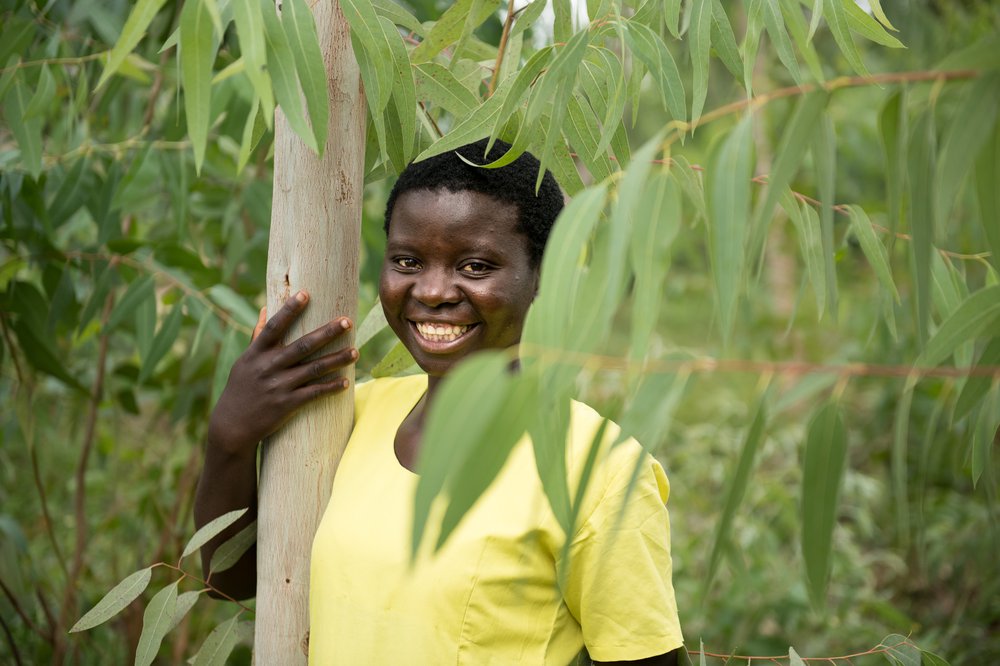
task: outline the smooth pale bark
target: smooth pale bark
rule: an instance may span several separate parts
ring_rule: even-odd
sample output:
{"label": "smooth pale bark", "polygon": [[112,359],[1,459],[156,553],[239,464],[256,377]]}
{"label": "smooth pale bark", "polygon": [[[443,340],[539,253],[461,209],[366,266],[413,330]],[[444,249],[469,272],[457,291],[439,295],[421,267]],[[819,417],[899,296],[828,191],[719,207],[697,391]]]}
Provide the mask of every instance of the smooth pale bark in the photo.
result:
{"label": "smooth pale bark", "polygon": [[[311,298],[307,310],[287,337],[290,341],[340,315],[356,319],[361,208],[363,197],[365,106],[358,68],[351,46],[347,25],[336,0],[320,0],[312,5],[326,68],[331,108],[329,138],[322,159],[313,154],[290,128],[279,110],[275,119],[273,200],[267,273],[267,306],[270,313],[276,312],[289,295],[306,288]],[[263,446],[259,490],[255,664],[306,664],[309,626],[308,603],[311,543],[329,496],[333,477],[350,432],[353,415],[353,390],[308,405]],[[353,371],[348,377],[353,388]]]}

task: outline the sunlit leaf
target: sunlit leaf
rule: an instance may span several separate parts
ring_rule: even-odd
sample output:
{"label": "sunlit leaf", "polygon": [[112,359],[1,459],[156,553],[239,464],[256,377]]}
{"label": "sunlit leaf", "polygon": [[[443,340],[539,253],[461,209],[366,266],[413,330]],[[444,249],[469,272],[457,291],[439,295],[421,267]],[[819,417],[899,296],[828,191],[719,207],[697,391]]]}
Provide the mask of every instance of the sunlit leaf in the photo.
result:
{"label": "sunlit leaf", "polygon": [[826,592],[831,563],[833,529],[836,523],[839,494],[846,468],[847,448],[847,435],[836,403],[830,402],[821,406],[809,422],[803,464],[802,493],[802,524],[801,547],[805,564],[809,595],[815,607],[822,608],[825,604]]}
{"label": "sunlit leaf", "polygon": [[196,171],[200,172],[205,154],[210,117],[211,82],[214,58],[217,45],[210,12],[205,2],[186,2],[181,12],[179,44],[180,48],[181,78],[184,90],[185,114],[194,153]]}
{"label": "sunlit leaf", "polygon": [[330,110],[326,69],[320,49],[316,26],[309,7],[304,0],[282,0],[281,22],[287,36],[289,46],[294,56],[297,74],[304,94],[314,137],[320,156],[325,149],[328,130]]}
{"label": "sunlit leaf", "polygon": [[426,62],[415,66],[416,92],[418,97],[444,109],[458,117],[467,116],[478,104],[477,98],[457,80],[452,72],[442,65],[432,62]]}
{"label": "sunlit leaf", "polygon": [[679,23],[682,0],[664,0],[664,21],[671,35],[676,38],[680,38],[680,27]]}
{"label": "sunlit leaf", "polygon": [[252,329],[256,324],[258,317],[258,312],[241,296],[225,284],[217,284],[208,289],[208,295],[211,301],[220,307],[237,322],[242,326]]}
{"label": "sunlit leaf", "polygon": [[659,90],[664,107],[669,111],[673,119],[683,121],[686,117],[686,101],[684,87],[676,64],[668,49],[659,36],[647,27],[637,23],[627,22],[625,35],[633,54],[643,62],[653,76]]}
{"label": "sunlit leaf", "polygon": [[263,107],[264,121],[269,129],[272,124],[275,102],[271,79],[267,67],[267,48],[266,44],[263,12],[259,0],[233,0],[231,4],[238,35],[241,55],[245,63],[245,72],[255,91],[257,100]]}
{"label": "sunlit leaf", "polygon": [[89,611],[80,618],[69,631],[72,633],[87,630],[101,624],[117,614],[136,599],[146,588],[150,581],[152,573],[152,567],[148,567],[133,573],[120,582],[114,587]]}
{"label": "sunlit leaf", "polygon": [[150,24],[166,0],[137,0],[130,12],[123,27],[122,32],[109,54],[96,88],[100,89],[109,78],[115,73],[142,38]]}
{"label": "sunlit leaf", "polygon": [[741,60],[733,29],[728,16],[720,0],[712,0],[712,27],[711,42],[724,65],[737,80],[742,84],[743,64]]}
{"label": "sunlit leaf", "polygon": [[230,511],[217,517],[197,530],[188,542],[183,551],[181,557],[186,557],[197,551],[208,542],[242,517],[249,510],[245,508],[237,510]]}
{"label": "sunlit leaf", "polygon": [[143,626],[136,651],[135,666],[149,666],[154,661],[163,639],[171,625],[176,607],[179,581],[175,581],[155,594],[146,608],[143,617]]}
{"label": "sunlit leaf", "polygon": [[597,121],[589,104],[578,95],[569,98],[568,107],[568,118],[565,124],[565,131],[570,140],[571,144],[577,151],[578,155],[596,180],[602,180],[610,176],[614,169],[610,160],[606,154],[598,154],[597,149],[600,138],[598,134]]}
{"label": "sunlit leaf", "polygon": [[405,28],[409,31],[421,37],[426,37],[426,31],[421,23],[408,11],[398,4],[393,0],[374,0],[373,5],[378,14]]}
{"label": "sunlit leaf", "polygon": [[[898,39],[891,35],[877,22],[856,3],[852,1],[843,5],[850,30],[875,43],[891,48],[904,48],[904,46]],[[877,5],[878,0],[874,0],[873,7]],[[832,3],[835,0],[827,0]]]}
{"label": "sunlit leaf", "polygon": [[168,633],[176,628],[183,620],[201,595],[203,594],[204,590],[194,590],[179,594],[177,597],[173,614],[169,624],[168,624],[166,633]]}
{"label": "sunlit leaf", "polygon": [[[268,70],[272,80],[275,97],[293,131],[314,152],[319,151],[314,134],[308,125],[302,105],[302,100],[296,66],[295,57],[282,24],[276,13],[274,3],[270,0],[259,0],[263,18]],[[348,2],[344,1],[342,7],[347,15]]]}
{"label": "sunlit leaf", "polygon": [[790,646],[788,652],[789,666],[806,666],[805,663],[793,647]]}
{"label": "sunlit leaf", "polygon": [[712,270],[716,288],[716,298],[723,338],[727,344],[733,328],[736,302],[743,280],[747,224],[750,213],[750,189],[753,165],[753,147],[750,116],[746,116],[712,151],[705,179],[706,200],[709,217],[708,229]]}
{"label": "sunlit leaf", "polygon": [[398,167],[401,172],[412,158],[416,131],[416,95],[413,70],[404,44],[398,31],[392,23],[386,19],[381,19],[383,31],[392,51],[395,77],[391,101],[397,117],[397,125],[401,138]]}
{"label": "sunlit leaf", "polygon": [[393,376],[413,366],[416,363],[402,342],[397,342],[386,354],[372,369],[371,374],[373,378]]}

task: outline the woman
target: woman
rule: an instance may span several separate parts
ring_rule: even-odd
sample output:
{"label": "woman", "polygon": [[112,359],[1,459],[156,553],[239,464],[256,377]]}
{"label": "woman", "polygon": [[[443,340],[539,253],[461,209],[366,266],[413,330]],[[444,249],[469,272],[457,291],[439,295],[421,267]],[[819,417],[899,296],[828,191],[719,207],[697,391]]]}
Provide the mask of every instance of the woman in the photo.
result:
{"label": "woman", "polygon": [[[409,536],[416,467],[425,419],[443,377],[460,360],[479,350],[517,346],[529,307],[538,288],[541,254],[563,200],[557,184],[548,171],[536,196],[537,159],[527,153],[503,169],[477,169],[450,152],[410,166],[400,176],[387,202],[385,229],[388,237],[378,292],[388,322],[425,374],[370,382],[357,387],[354,430],[335,479],[331,501],[315,537],[312,560],[310,662],[319,664],[460,663],[565,664],[585,645],[593,658],[603,663],[674,663],[682,641],[670,576],[669,525],[665,505],[668,487],[661,467],[632,440],[605,449],[581,503],[579,526],[568,545],[546,502],[527,436],[516,446],[500,474],[436,555],[423,551],[414,564],[409,560]],[[308,361],[309,354],[344,335],[351,323],[340,318],[286,346],[280,340],[309,299],[300,292],[265,324],[263,313],[249,348],[237,361],[210,421],[204,471],[198,489],[195,514],[199,526],[229,510],[251,506],[243,524],[253,520],[256,506],[256,446],[306,402],[347,388],[337,372],[358,359],[353,347]],[[575,402],[567,445],[570,479],[577,479],[586,449],[603,421],[593,410]],[[212,578],[213,584],[234,598],[254,595],[255,553],[251,550],[236,567]],[[458,150],[466,160],[484,162],[485,139]],[[206,568],[215,547],[240,528],[237,524],[202,551]],[[498,140],[485,161],[493,161],[510,148]],[[628,488],[638,462],[641,471],[633,491]],[[618,431],[608,428],[608,444]]]}

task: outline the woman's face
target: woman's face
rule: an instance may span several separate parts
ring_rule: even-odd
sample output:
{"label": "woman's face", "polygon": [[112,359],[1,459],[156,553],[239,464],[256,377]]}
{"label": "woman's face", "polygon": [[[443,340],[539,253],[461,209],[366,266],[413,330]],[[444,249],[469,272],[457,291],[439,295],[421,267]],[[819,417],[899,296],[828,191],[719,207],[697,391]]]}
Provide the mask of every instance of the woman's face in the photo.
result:
{"label": "woman's face", "polygon": [[391,216],[378,293],[389,324],[423,370],[433,377],[443,375],[452,365],[476,350],[506,348],[519,342],[525,318],[538,286],[538,270],[530,262],[527,238],[519,231],[516,206],[473,191],[413,190],[398,197]]}

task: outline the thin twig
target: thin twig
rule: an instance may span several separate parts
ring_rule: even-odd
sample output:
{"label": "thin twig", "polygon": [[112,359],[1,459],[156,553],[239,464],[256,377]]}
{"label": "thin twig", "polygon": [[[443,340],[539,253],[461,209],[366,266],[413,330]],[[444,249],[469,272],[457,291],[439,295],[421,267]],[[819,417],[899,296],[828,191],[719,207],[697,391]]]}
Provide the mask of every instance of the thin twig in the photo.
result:
{"label": "thin twig", "polygon": [[507,15],[505,19],[492,76],[488,84],[487,91],[487,98],[491,97],[498,81],[506,49],[507,44],[515,16],[514,5],[516,0],[509,0]]}
{"label": "thin twig", "polygon": [[[60,656],[64,654],[65,642],[62,638],[62,628],[67,626],[69,619],[75,614],[77,585],[83,568],[87,538],[86,509],[86,471],[96,435],[97,416],[103,392],[110,334],[106,329],[115,301],[113,290],[106,297],[102,313],[102,327],[104,331],[100,337],[96,371],[91,390],[90,403],[88,408],[84,439],[81,448],[75,476],[74,510],[76,538],[72,565],[63,600],[60,616],[59,635],[57,639],[56,655]],[[61,663],[54,656],[53,663]]]}
{"label": "thin twig", "polygon": [[52,637],[50,633],[45,631],[34,622],[26,613],[13,593],[0,577],[0,587],[9,600],[14,610],[30,630],[47,642],[51,641]]}
{"label": "thin twig", "polygon": [[739,112],[747,108],[758,109],[777,99],[807,94],[819,90],[830,92],[845,88],[897,83],[956,80],[977,78],[982,72],[972,69],[961,70],[896,72],[869,76],[839,77],[821,84],[806,84],[782,88],[728,104],[704,114],[695,122],[673,120],[666,126],[675,131],[665,141],[665,145],[670,145],[686,133],[713,121]]}
{"label": "thin twig", "polygon": [[21,666],[23,663],[22,661],[12,634],[5,621],[4,620],[2,615],[0,615],[0,628],[2,628],[5,635],[10,646],[13,657],[17,666]]}
{"label": "thin twig", "polygon": [[186,571],[180,567],[166,562],[159,562],[151,566],[155,567],[162,566],[182,574],[181,581],[184,578],[189,578],[203,585],[208,589],[216,593],[223,598],[236,604],[245,611],[249,612],[253,612],[253,610],[236,599],[210,584],[207,580]]}
{"label": "thin twig", "polygon": [[0,68],[0,73],[31,67],[47,65],[64,65],[81,64],[104,58],[106,59],[108,54],[105,52],[75,57],[68,57],[48,58],[22,62],[8,67]]}

